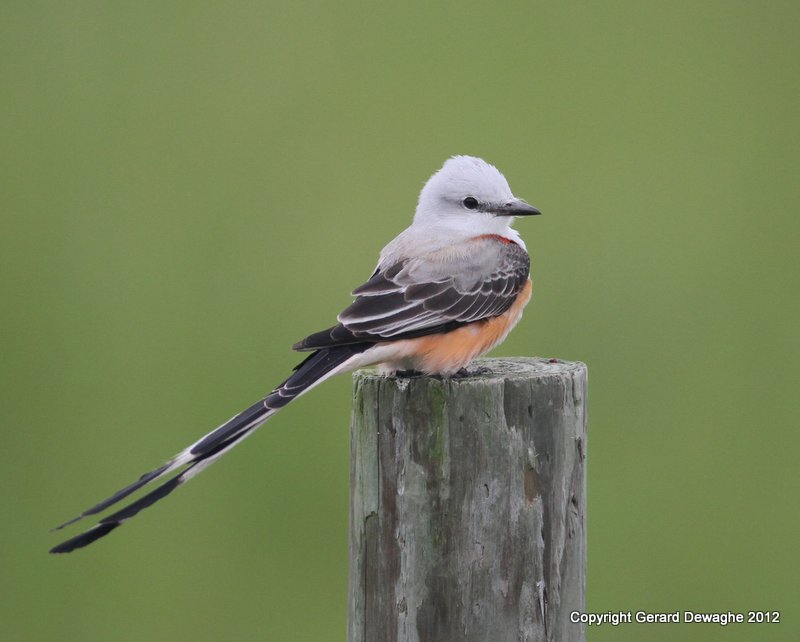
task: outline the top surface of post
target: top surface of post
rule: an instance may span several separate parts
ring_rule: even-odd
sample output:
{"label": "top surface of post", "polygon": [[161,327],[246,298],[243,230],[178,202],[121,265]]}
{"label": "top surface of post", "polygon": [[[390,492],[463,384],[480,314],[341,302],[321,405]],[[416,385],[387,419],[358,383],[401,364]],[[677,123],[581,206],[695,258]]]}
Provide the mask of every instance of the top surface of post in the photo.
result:
{"label": "top surface of post", "polygon": [[[441,379],[444,381],[461,382],[497,379],[528,379],[568,374],[585,373],[587,369],[586,365],[582,362],[536,357],[505,357],[503,358],[484,358],[474,360],[466,369],[466,373],[452,377]],[[354,373],[355,378],[384,378],[387,377],[373,370],[365,369]],[[392,378],[403,379],[426,378],[423,374],[410,377],[395,374]],[[436,380],[441,377],[428,377]]]}

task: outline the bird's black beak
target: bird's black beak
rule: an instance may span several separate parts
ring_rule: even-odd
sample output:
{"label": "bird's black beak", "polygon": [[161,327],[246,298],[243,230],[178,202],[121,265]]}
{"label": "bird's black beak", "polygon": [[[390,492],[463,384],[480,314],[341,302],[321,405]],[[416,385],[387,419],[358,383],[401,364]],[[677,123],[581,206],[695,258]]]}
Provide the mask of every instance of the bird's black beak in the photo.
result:
{"label": "bird's black beak", "polygon": [[493,207],[490,212],[497,216],[523,216],[540,215],[541,213],[538,209],[528,204],[521,200],[514,200],[499,206]]}

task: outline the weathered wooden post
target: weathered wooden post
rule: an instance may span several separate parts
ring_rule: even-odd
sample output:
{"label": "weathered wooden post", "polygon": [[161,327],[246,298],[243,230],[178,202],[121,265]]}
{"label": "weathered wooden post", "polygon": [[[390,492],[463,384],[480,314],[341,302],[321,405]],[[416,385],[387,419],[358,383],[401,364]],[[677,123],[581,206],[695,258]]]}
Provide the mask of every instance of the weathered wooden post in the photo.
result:
{"label": "weathered wooden post", "polygon": [[584,610],[585,568],[585,486],[587,371],[585,364],[530,358],[478,360],[470,368],[478,373],[457,379],[383,377],[366,371],[356,372],[351,442],[349,642],[462,642],[572,641],[585,639],[583,625],[570,623],[570,612]]}

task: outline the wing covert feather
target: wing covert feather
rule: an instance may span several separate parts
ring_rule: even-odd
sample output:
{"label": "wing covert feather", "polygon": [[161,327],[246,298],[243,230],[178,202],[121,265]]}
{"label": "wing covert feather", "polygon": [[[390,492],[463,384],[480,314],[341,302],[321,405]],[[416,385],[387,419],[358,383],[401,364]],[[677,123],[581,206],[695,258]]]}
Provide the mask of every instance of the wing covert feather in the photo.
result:
{"label": "wing covert feather", "polygon": [[420,257],[401,260],[380,269],[364,284],[353,291],[356,298],[338,317],[339,325],[311,335],[294,346],[299,351],[357,342],[377,342],[421,336],[435,332],[450,330],[465,324],[500,315],[511,306],[528,279],[531,261],[525,250],[515,243],[492,237],[471,240],[469,248],[458,248],[448,253],[439,253],[434,257]]}

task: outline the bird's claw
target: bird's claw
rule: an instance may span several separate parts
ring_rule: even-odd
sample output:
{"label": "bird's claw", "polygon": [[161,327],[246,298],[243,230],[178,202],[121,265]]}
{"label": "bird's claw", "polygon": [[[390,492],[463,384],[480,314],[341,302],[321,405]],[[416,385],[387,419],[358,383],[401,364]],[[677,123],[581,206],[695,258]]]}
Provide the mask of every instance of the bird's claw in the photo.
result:
{"label": "bird's claw", "polygon": [[394,376],[400,378],[411,378],[424,376],[424,374],[420,371],[412,369],[407,370],[399,370],[395,371]]}

